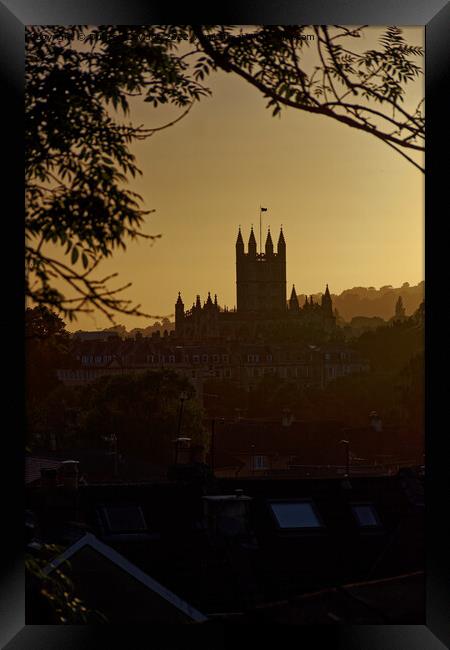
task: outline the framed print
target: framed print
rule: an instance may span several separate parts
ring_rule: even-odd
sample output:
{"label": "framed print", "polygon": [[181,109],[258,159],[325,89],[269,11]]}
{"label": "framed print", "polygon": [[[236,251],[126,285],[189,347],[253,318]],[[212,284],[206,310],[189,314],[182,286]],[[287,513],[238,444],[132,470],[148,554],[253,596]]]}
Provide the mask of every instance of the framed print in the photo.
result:
{"label": "framed print", "polygon": [[447,292],[437,242],[444,242],[445,215],[436,200],[443,188],[447,102],[449,9],[447,3],[368,3],[235,6],[186,14],[142,4],[1,2],[6,192],[18,217],[5,211],[4,270],[5,414],[12,416],[4,434],[3,565],[0,607],[2,648],[142,647],[139,626],[147,624],[154,647],[175,648],[192,644],[218,649],[237,639],[282,641],[294,632],[299,644],[327,643],[340,648],[441,648],[450,646],[448,543],[446,528],[445,379],[444,332]]}

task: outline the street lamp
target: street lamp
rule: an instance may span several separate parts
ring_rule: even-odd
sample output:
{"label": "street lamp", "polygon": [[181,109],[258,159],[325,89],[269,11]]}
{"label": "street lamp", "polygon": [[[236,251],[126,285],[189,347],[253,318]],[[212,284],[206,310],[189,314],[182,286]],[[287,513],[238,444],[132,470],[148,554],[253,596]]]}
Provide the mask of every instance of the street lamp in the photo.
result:
{"label": "street lamp", "polygon": [[345,444],[346,446],[346,472],[345,477],[347,478],[349,477],[350,459],[350,442],[347,440],[341,440],[339,444]]}
{"label": "street lamp", "polygon": [[215,425],[216,421],[219,422],[223,423],[225,422],[225,418],[213,418],[211,422],[211,428],[210,451],[210,464],[212,473],[214,474],[215,465],[214,464],[215,442]]}
{"label": "street lamp", "polygon": [[256,475],[255,474],[255,455],[254,457],[255,444],[251,444],[251,460],[252,476]]}
{"label": "street lamp", "polygon": [[[179,416],[178,423],[177,433],[177,437],[175,441],[176,446],[175,449],[175,464],[178,464],[179,450],[180,444],[182,440],[180,435],[181,431],[182,418],[184,402],[188,399],[188,395],[186,391],[182,391],[179,396],[180,402]],[[183,439],[183,444],[190,439],[186,438],[187,439]]]}
{"label": "street lamp", "polygon": [[103,436],[103,439],[109,443],[110,449],[109,453],[113,455],[114,471],[114,477],[117,478],[118,474],[118,452],[117,443],[118,439],[117,435],[114,433],[107,436]]}
{"label": "street lamp", "polygon": [[188,395],[187,395],[186,391],[182,391],[179,397],[180,401],[179,419],[178,422],[178,437],[180,437],[182,418],[184,401],[188,399]]}

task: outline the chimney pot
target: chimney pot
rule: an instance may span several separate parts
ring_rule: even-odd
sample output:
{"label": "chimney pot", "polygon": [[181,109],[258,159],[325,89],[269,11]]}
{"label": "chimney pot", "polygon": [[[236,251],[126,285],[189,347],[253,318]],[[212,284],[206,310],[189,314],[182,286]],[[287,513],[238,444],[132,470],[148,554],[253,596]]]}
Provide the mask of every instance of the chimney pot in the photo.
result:
{"label": "chimney pot", "polygon": [[66,460],[61,463],[61,474],[63,486],[69,488],[74,489],[78,489],[78,480],[79,472],[78,468],[79,464],[79,461],[73,460]]}

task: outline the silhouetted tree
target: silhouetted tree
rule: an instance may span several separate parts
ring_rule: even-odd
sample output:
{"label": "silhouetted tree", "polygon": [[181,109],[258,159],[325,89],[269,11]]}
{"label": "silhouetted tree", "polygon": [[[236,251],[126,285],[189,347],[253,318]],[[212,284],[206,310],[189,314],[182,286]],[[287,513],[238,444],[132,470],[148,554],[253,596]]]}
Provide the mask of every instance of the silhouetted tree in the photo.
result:
{"label": "silhouetted tree", "polygon": [[25,310],[26,358],[26,381],[28,406],[31,406],[36,399],[40,399],[58,385],[58,380],[56,376],[56,370],[58,366],[66,364],[73,365],[69,353],[69,335],[65,328],[65,323],[58,315],[41,305],[32,309]]}
{"label": "silhouetted tree", "polygon": [[[141,208],[141,197],[123,186],[127,179],[140,173],[129,147],[134,141],[145,138],[170,125],[149,129],[125,123],[122,117],[129,114],[129,97],[139,95],[154,106],[171,102],[183,111],[175,122],[187,113],[195,101],[209,92],[194,76],[184,53],[180,54],[179,45],[189,41],[191,31],[181,26],[147,26],[139,29],[123,26],[102,26],[91,29],[84,26],[56,27],[30,27],[26,31],[26,126],[25,133],[26,155],[26,258],[27,274],[26,295],[36,303],[51,306],[70,319],[80,312],[97,308],[112,320],[114,312],[142,315],[138,305],[133,306],[116,295],[125,288],[109,289],[108,278],[95,279],[92,275],[102,258],[110,256],[116,248],[125,248],[127,240],[141,237],[152,240],[156,237],[140,232],[144,215],[150,212]],[[45,249],[48,241],[63,247],[68,258],[65,262]],[[69,295],[56,288],[57,281],[62,281]]]}
{"label": "silhouetted tree", "polygon": [[395,308],[395,319],[399,320],[403,320],[405,317],[405,309],[403,305],[403,301],[401,296],[399,296],[396,303]]}
{"label": "silhouetted tree", "polygon": [[120,451],[142,458],[146,458],[155,462],[170,463],[173,446],[172,441],[177,437],[180,409],[180,396],[184,391],[188,396],[183,406],[181,435],[189,436],[197,443],[205,443],[202,422],[202,411],[195,397],[194,389],[188,380],[171,371],[164,370],[128,375],[103,377],[80,389],[77,398],[80,409],[80,439],[92,446],[101,445],[104,438],[113,434],[118,436]]}

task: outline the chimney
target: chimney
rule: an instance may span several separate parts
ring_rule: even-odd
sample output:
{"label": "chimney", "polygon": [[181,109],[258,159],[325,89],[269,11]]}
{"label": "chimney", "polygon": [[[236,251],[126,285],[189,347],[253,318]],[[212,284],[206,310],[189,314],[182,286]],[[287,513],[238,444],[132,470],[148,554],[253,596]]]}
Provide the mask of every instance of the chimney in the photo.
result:
{"label": "chimney", "polygon": [[234,494],[222,495],[203,496],[204,512],[204,517],[209,531],[214,535],[218,535],[226,537],[236,537],[248,535],[250,531],[249,518],[249,506],[252,498],[243,494],[242,489],[237,489]]}
{"label": "chimney", "polygon": [[282,422],[282,426],[284,427],[288,427],[293,423],[294,419],[294,417],[290,409],[286,408],[284,410],[283,408]]}
{"label": "chimney", "polygon": [[174,440],[175,454],[175,459],[174,461],[175,465],[185,465],[190,463],[191,459],[191,438],[185,437],[179,437]]}
{"label": "chimney", "polygon": [[73,460],[66,460],[61,463],[61,475],[62,483],[63,487],[75,490],[78,489],[78,481],[79,471],[78,467],[79,465],[79,461]]}
{"label": "chimney", "polygon": [[206,457],[206,453],[204,445],[197,444],[190,447],[190,463],[205,463]]}
{"label": "chimney", "polygon": [[41,474],[41,487],[51,489],[56,488],[58,483],[57,478],[57,468],[41,468],[40,472]]}
{"label": "chimney", "polygon": [[383,428],[382,423],[382,421],[380,417],[376,411],[372,411],[369,415],[369,418],[370,426],[373,430],[377,432],[381,432]]}

